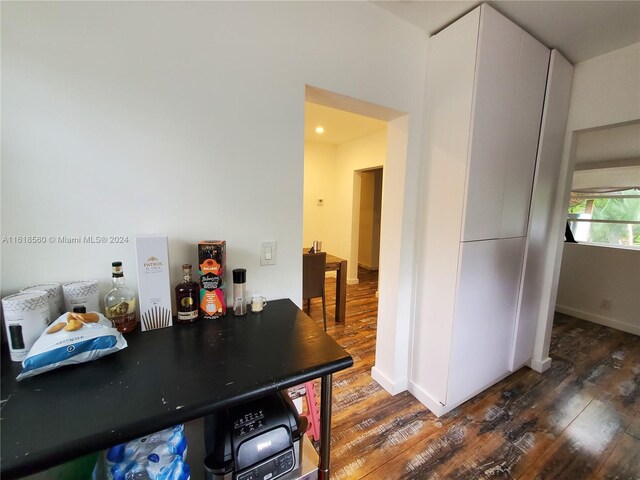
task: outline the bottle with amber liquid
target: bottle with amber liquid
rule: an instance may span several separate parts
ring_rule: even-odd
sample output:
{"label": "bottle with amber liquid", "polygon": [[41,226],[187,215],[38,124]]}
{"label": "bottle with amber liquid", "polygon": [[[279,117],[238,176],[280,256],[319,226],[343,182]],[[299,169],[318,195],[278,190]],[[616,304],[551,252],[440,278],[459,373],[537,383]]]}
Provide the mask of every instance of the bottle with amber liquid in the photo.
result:
{"label": "bottle with amber liquid", "polygon": [[190,323],[194,322],[198,319],[199,311],[199,295],[200,287],[199,283],[192,281],[192,264],[185,264],[182,266],[183,272],[183,282],[177,285],[175,289],[177,312],[177,322],[182,323]]}
{"label": "bottle with amber liquid", "polygon": [[126,286],[122,265],[122,262],[112,262],[112,284],[113,288],[108,292],[104,299],[106,317],[110,319],[116,329],[123,334],[134,330],[138,326],[136,298],[134,292]]}

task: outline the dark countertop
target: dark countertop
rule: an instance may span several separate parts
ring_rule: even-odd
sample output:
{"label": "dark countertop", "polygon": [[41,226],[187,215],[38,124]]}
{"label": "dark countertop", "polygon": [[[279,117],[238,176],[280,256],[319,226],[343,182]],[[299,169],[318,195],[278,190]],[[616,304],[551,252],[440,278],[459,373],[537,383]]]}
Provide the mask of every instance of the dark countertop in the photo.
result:
{"label": "dark countertop", "polygon": [[7,351],[2,351],[0,472],[3,479],[17,478],[156,431],[206,415],[216,409],[295,385],[350,367],[353,363],[352,357],[289,300],[271,300],[263,312],[239,317],[228,315],[223,318],[146,332],[137,331],[125,335],[129,346],[123,350],[89,363],[65,367],[17,382],[15,378],[22,366],[11,361]]}

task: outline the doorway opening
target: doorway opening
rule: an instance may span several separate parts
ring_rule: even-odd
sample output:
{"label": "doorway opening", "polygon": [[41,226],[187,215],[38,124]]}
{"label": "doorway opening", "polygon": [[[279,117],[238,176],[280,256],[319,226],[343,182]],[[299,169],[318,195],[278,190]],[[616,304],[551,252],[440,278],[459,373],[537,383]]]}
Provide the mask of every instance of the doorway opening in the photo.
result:
{"label": "doorway opening", "polygon": [[[379,251],[380,226],[382,203],[382,178],[381,169],[385,165],[387,156],[387,122],[378,119],[306,101],[305,106],[305,131],[303,209],[303,248],[311,247],[314,241],[322,242],[322,250],[330,255],[347,261],[346,284],[353,285],[358,284],[358,264],[363,263],[378,270],[378,257],[372,265],[371,253],[372,243],[377,242],[376,250]],[[374,193],[376,193],[376,171],[378,179],[377,191],[378,195],[377,218],[374,218]],[[369,259],[361,263],[360,249]],[[376,220],[378,236],[374,239],[374,221]]]}
{"label": "doorway opening", "polygon": [[356,172],[360,185],[359,199],[354,198],[354,212],[358,217],[358,268],[377,272],[379,264],[382,199],[383,168],[373,168]]}
{"label": "doorway opening", "polygon": [[575,242],[565,242],[562,255],[555,308],[557,312],[640,336],[640,325],[638,321],[637,274],[640,264],[639,252],[640,240],[640,121],[632,121],[573,132],[572,163],[574,167],[571,177],[570,200],[565,211],[567,223]]}
{"label": "doorway opening", "polygon": [[[374,339],[376,380],[383,383],[387,391],[402,389],[402,385],[390,385],[386,375],[378,371],[407,368],[404,352],[408,350],[410,331],[410,317],[399,298],[410,294],[401,282],[407,241],[403,236],[405,221],[405,180],[408,148],[409,116],[404,112],[307,85],[305,89],[305,122],[303,208],[303,249],[308,249],[316,239],[322,242],[322,249],[328,254],[345,260],[347,274],[341,278],[346,280],[346,323],[336,324],[332,299],[332,273],[328,272],[328,293],[327,314],[329,333],[332,326],[355,327],[356,321],[349,324],[350,312],[350,299],[371,294],[365,315],[373,317],[375,323],[369,326]],[[335,128],[322,124],[325,113],[356,121],[359,127],[345,123]],[[368,202],[372,207],[370,225],[365,225],[361,220],[361,205]],[[351,138],[326,141],[333,134],[351,132]],[[364,199],[362,190],[363,181],[366,189],[373,191],[375,197]],[[374,359],[372,355],[369,368],[373,367]],[[353,134],[356,128],[362,128],[359,133]],[[366,285],[357,285],[363,278]],[[371,238],[365,247],[365,237]],[[360,253],[369,257],[360,259]]]}

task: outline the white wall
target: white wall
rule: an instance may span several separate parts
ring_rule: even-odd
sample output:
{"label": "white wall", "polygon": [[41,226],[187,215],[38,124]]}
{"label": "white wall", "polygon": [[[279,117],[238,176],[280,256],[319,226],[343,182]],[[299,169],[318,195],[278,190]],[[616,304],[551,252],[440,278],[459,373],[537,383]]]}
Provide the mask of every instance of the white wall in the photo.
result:
{"label": "white wall", "polygon": [[337,256],[348,259],[348,268],[347,283],[358,283],[357,270],[359,234],[359,216],[360,178],[355,172],[360,170],[383,167],[386,161],[387,149],[387,131],[384,129],[337,146],[336,179],[336,204],[339,208],[335,218],[335,225],[338,233]]}
{"label": "white wall", "polygon": [[[396,319],[410,318],[413,313],[415,272],[413,268],[415,251],[413,243],[408,245],[403,239],[409,237],[414,238],[416,234],[415,219],[417,215],[416,204],[406,204],[405,197],[393,192],[417,190],[417,184],[410,180],[417,178],[419,170],[416,164],[405,164],[402,159],[407,155],[409,124],[408,114],[387,123],[387,155],[383,178],[383,195],[380,243],[378,321],[375,364],[371,372],[372,377],[393,395],[408,388],[409,354],[411,335],[411,322],[397,322]],[[394,213],[398,211],[405,211],[405,222]]]}
{"label": "white wall", "polygon": [[640,88],[638,88],[640,76],[640,43],[636,43],[575,65],[574,81],[572,91],[572,100],[569,117],[569,127],[573,131],[615,124],[638,119],[640,115]]}
{"label": "white wall", "polygon": [[358,260],[359,265],[371,270],[377,270],[379,261],[380,223],[381,218],[382,190],[382,169],[361,171],[360,224],[359,229]]}
{"label": "white wall", "polygon": [[372,250],[371,252],[374,224],[374,205],[375,183],[375,173],[365,171],[360,174],[361,180],[361,193],[360,202],[359,223],[358,264],[371,268],[372,264]]}
{"label": "white wall", "polygon": [[633,121],[640,118],[640,42],[575,65],[569,114],[562,161],[562,167],[559,177],[565,187],[559,189],[554,208],[554,225],[545,257],[544,274],[547,286],[542,298],[549,298],[548,307],[541,312],[538,323],[533,362],[548,365],[550,338],[563,253],[563,235],[574,163],[575,135],[582,130]]}
{"label": "white wall", "polygon": [[[336,208],[335,198],[336,192],[335,178],[336,172],[336,146],[334,145],[311,142],[304,142],[304,177],[303,243],[303,247],[310,247],[315,239],[323,242],[323,250],[333,252],[335,248],[335,239],[333,218]],[[317,206],[318,199],[323,199],[323,206]]]}
{"label": "white wall", "polygon": [[382,196],[383,174],[383,169],[378,169],[373,172],[374,180],[373,203],[373,220],[371,244],[371,252],[370,269],[377,270],[379,266],[380,248],[381,223],[382,215]]}
{"label": "white wall", "polygon": [[[304,170],[304,246],[311,245],[313,240],[322,240],[323,250],[339,257],[347,259],[348,263],[347,282],[353,284],[358,282],[357,274],[359,229],[359,221],[358,217],[360,193],[360,179],[356,171],[383,166],[385,162],[386,152],[386,128],[338,145],[328,145],[305,141]],[[317,207],[317,198],[323,198],[324,207]]]}
{"label": "white wall", "polygon": [[[106,290],[112,260],[123,260],[129,281],[135,285],[133,235],[160,231],[169,234],[173,284],[179,280],[179,264],[196,259],[195,241],[220,237],[228,241],[228,268],[247,267],[248,290],[259,288],[268,298],[290,297],[300,305],[301,279],[304,96],[306,83],[409,113],[408,148],[402,163],[402,186],[394,215],[402,217],[399,245],[402,249],[401,275],[389,278],[411,278],[417,170],[421,143],[423,93],[426,63],[426,38],[421,31],[366,2],[312,2],[14,3],[2,2],[2,235],[125,235],[131,240],[125,245],[2,244],[2,295],[36,282],[97,278]],[[278,241],[277,266],[259,267],[259,241],[269,239]],[[403,330],[409,322],[409,311],[395,311],[391,321]],[[392,287],[395,298],[410,295],[411,284],[396,282]],[[349,253],[349,245],[340,244],[337,253]]]}
{"label": "white wall", "polygon": [[[640,250],[635,249],[579,244],[566,244],[563,254],[556,306],[556,310],[587,320],[640,335],[640,296],[637,291],[640,284]],[[610,301],[610,305],[602,304],[602,299]]]}

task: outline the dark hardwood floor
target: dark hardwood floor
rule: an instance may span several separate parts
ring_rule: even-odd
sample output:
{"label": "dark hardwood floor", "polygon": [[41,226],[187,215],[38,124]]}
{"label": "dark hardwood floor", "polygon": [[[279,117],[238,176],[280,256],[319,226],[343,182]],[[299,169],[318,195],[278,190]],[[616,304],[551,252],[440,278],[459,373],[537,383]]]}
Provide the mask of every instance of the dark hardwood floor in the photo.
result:
{"label": "dark hardwood floor", "polygon": [[[348,286],[346,325],[336,325],[333,317],[335,280],[327,279],[328,333],[352,355],[355,362],[352,368],[334,375],[332,438],[332,479],[483,479],[496,478],[519,479],[599,479],[640,480],[640,337],[556,313],[551,344],[552,366],[546,373],[540,374],[525,367],[443,417],[437,418],[407,392],[391,396],[369,377],[375,354],[377,311],[377,274],[361,270],[359,285]],[[311,316],[322,325],[321,301],[312,300]]]}

